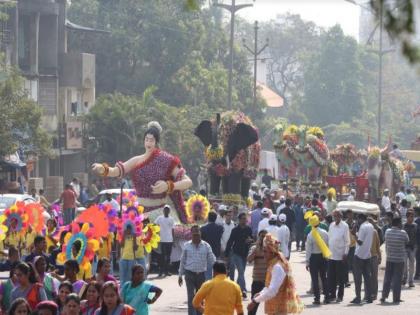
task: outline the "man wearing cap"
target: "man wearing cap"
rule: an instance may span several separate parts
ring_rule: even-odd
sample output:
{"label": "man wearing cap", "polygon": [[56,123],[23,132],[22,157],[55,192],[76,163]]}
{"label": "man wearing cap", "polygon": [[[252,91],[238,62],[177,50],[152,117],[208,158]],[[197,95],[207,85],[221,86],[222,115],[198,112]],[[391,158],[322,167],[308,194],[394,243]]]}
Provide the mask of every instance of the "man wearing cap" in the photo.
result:
{"label": "man wearing cap", "polygon": [[174,225],[175,223],[172,217],[169,216],[171,208],[169,205],[165,205],[163,210],[164,214],[155,219],[155,224],[159,225],[160,229],[160,242],[159,244],[161,252],[159,264],[159,276],[165,275],[170,277],[169,267],[172,248],[173,243]]}
{"label": "man wearing cap", "polygon": [[290,251],[289,247],[290,239],[290,231],[287,225],[286,226],[287,218],[286,214],[282,213],[278,216],[279,226],[278,236],[278,240],[280,243],[280,249],[284,256],[288,259],[290,258]]}
{"label": "man wearing cap", "polygon": [[267,230],[267,229],[269,225],[269,218],[271,214],[271,210],[267,208],[263,208],[261,211],[261,216],[262,218],[258,225],[258,233],[262,230]]}
{"label": "man wearing cap", "polygon": [[279,228],[277,225],[277,216],[273,214],[269,217],[269,226],[265,229],[266,231],[277,239],[278,237]]}
{"label": "man wearing cap", "polygon": [[224,218],[228,209],[227,210],[227,206],[223,204],[220,204],[218,208],[218,213],[216,221],[216,225],[217,224],[221,226],[223,225],[225,220]]}
{"label": "man wearing cap", "polygon": [[[331,300],[335,299],[340,303],[343,299],[344,293],[346,264],[347,256],[349,251],[350,239],[350,234],[348,225],[342,221],[342,215],[340,211],[334,210],[332,214],[334,222],[330,224],[328,233],[329,247],[332,254],[328,263],[328,268],[329,294],[329,299]],[[337,284],[338,286],[338,294],[337,291]]]}

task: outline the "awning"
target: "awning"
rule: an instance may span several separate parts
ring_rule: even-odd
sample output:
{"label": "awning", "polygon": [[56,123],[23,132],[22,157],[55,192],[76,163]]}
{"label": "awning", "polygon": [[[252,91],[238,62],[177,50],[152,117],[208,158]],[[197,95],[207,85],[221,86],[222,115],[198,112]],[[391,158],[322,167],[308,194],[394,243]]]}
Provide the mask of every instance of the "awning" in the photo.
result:
{"label": "awning", "polygon": [[77,31],[81,31],[98,33],[109,34],[110,32],[111,31],[101,30],[97,29],[83,26],[73,23],[67,19],[66,18],[65,26],[69,29]]}
{"label": "awning", "polygon": [[16,153],[8,155],[4,157],[0,160],[0,161],[5,164],[15,168],[21,168],[26,166],[26,163],[25,163],[21,160],[19,155],[18,152],[14,152]]}

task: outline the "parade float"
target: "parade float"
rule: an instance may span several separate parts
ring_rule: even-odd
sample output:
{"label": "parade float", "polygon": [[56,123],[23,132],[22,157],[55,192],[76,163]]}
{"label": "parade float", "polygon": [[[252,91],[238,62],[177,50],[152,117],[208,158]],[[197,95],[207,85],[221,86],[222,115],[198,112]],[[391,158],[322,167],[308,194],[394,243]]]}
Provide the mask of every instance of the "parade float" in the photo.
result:
{"label": "parade float", "polygon": [[[337,145],[331,152],[331,160],[330,164],[336,164],[336,171],[329,174],[326,178],[328,185],[335,188],[340,194],[342,198],[348,196],[350,189],[356,189],[356,199],[361,200],[365,199],[365,194],[368,190],[368,180],[365,172],[363,168],[365,156],[364,151],[358,150],[353,144],[348,143]],[[355,170],[355,166],[358,166],[356,173]]]}
{"label": "parade float", "polygon": [[279,163],[281,176],[287,181],[291,190],[297,192],[305,192],[318,191],[325,178],[330,162],[330,155],[329,150],[324,138],[324,133],[321,128],[315,127],[290,125],[286,127],[282,125],[278,125],[276,131],[278,140],[274,143],[274,147],[277,159]]}
{"label": "parade float", "polygon": [[259,167],[259,162],[261,146],[259,140],[258,130],[253,124],[249,117],[241,112],[233,111],[229,111],[221,114],[217,114],[214,120],[203,120],[196,128],[194,133],[200,140],[204,146],[208,176],[210,183],[209,195],[212,200],[216,200],[228,205],[249,205],[248,197],[251,181],[256,178]]}

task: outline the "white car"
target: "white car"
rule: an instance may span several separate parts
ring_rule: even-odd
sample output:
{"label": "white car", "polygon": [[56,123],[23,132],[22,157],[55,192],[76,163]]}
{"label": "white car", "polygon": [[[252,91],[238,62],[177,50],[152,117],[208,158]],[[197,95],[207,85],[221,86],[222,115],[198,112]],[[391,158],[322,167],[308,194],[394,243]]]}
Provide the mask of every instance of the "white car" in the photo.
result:
{"label": "white car", "polygon": [[[26,204],[33,203],[37,202],[36,201],[31,195],[23,194],[0,194],[0,215],[3,214],[6,209],[15,204],[18,202],[22,201]],[[45,221],[51,218],[50,214],[44,209],[43,213],[44,219]]]}

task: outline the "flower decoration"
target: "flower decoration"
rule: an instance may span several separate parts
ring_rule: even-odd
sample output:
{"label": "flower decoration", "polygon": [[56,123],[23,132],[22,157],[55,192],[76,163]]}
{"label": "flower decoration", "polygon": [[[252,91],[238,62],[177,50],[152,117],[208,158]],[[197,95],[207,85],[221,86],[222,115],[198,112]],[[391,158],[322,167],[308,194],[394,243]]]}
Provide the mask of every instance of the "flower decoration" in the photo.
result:
{"label": "flower decoration", "polygon": [[25,209],[25,204],[22,202],[17,202],[16,204],[5,210],[4,214],[6,217],[6,221],[5,223],[9,229],[10,230],[11,230],[11,226],[13,222],[17,222],[13,230],[23,235],[25,234],[28,228],[29,224],[28,225],[29,219],[28,215]]}
{"label": "flower decoration", "polygon": [[93,205],[87,209],[81,214],[76,218],[75,222],[80,223],[87,223],[94,228],[92,230],[94,238],[106,237],[109,232],[109,223],[107,214],[103,211],[100,210],[99,206]]}
{"label": "flower decoration", "polygon": [[[88,225],[90,224],[84,223],[80,228],[80,225],[74,222],[71,226],[71,232],[66,234],[62,248],[62,252],[57,255],[57,260],[60,264],[64,264],[68,260],[74,259],[78,262],[81,269],[87,271],[91,269],[91,262],[94,258],[95,254],[99,249],[99,241],[94,238],[93,228]],[[73,247],[80,245],[80,249],[78,251],[76,256],[74,256],[73,251]]]}
{"label": "flower decoration", "polygon": [[223,204],[229,205],[233,205],[241,203],[242,199],[242,196],[239,194],[224,194],[222,198],[223,200]]}
{"label": "flower decoration", "polygon": [[150,253],[152,249],[157,248],[160,241],[160,234],[159,236],[160,229],[159,225],[153,224],[147,224],[147,226],[143,229],[143,233],[139,240],[140,245],[144,246],[146,251]]}
{"label": "flower decoration", "polygon": [[189,222],[193,222],[201,220],[206,220],[209,212],[210,210],[210,204],[207,198],[201,195],[197,194],[192,196],[188,199],[188,200],[186,204],[186,211],[187,217]]}
{"label": "flower decoration", "polygon": [[324,133],[322,129],[319,127],[313,126],[315,127],[310,127],[307,132],[308,134],[313,135],[320,139],[322,139],[324,137]]}
{"label": "flower decoration", "polygon": [[120,218],[119,218],[117,209],[112,209],[111,205],[107,204],[108,205],[99,205],[99,209],[105,213],[107,217],[108,221],[108,232],[113,233],[117,232],[121,222]]}
{"label": "flower decoration", "polygon": [[4,224],[6,220],[7,219],[5,215],[1,215],[0,218],[0,241],[3,241],[5,239],[8,229],[7,225]]}
{"label": "flower decoration", "polygon": [[143,225],[142,223],[143,219],[143,215],[139,215],[135,212],[134,211],[130,211],[124,213],[121,219],[121,222],[118,227],[118,233],[117,237],[118,241],[121,241],[123,237],[124,233],[125,230],[129,227],[131,227],[131,231],[132,231],[134,235],[138,236],[142,236],[141,235],[143,231]]}
{"label": "flower decoration", "polygon": [[191,227],[192,226],[179,224],[174,226],[174,239],[177,240],[183,240],[188,241],[192,239],[191,231]]}
{"label": "flower decoration", "polygon": [[220,144],[217,148],[212,148],[212,146],[210,145],[206,148],[205,153],[206,157],[208,161],[217,160],[223,158],[224,152],[223,148]]}
{"label": "flower decoration", "polygon": [[248,209],[252,209],[254,202],[252,198],[251,197],[247,197],[246,202],[247,207]]}
{"label": "flower decoration", "polygon": [[24,208],[28,217],[28,225],[31,226],[34,231],[38,233],[41,233],[44,227],[44,221],[43,210],[44,210],[41,204],[37,203],[29,203],[24,206]]}

